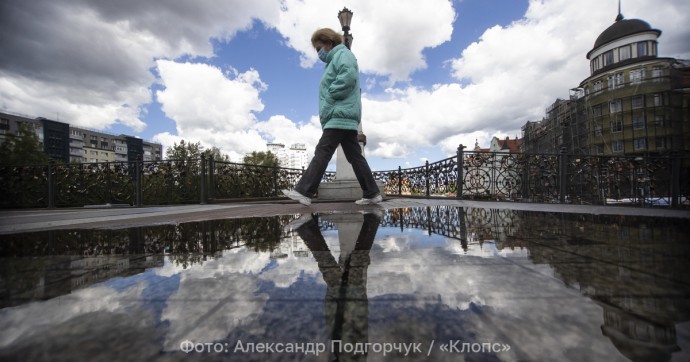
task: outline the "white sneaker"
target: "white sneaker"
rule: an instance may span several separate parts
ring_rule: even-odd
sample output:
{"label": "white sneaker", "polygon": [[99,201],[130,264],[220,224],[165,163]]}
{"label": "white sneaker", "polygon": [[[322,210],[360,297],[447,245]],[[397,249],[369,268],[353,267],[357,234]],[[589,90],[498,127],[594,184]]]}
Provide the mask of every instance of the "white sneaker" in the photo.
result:
{"label": "white sneaker", "polygon": [[306,206],[312,205],[311,204],[311,199],[305,196],[294,190],[282,190],[283,194],[289,198],[298,202]]}
{"label": "white sneaker", "polygon": [[356,201],[354,202],[358,205],[365,205],[376,204],[382,202],[382,197],[380,194],[370,199],[364,198]]}

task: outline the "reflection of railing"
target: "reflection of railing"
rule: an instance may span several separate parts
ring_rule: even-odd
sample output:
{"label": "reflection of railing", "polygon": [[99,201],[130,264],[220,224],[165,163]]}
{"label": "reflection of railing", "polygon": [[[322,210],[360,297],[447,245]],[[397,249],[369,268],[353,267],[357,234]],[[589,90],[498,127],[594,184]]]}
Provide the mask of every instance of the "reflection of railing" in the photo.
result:
{"label": "reflection of railing", "polygon": [[[591,204],[629,204],[642,206],[663,204],[677,207],[685,203],[690,192],[690,179],[690,156],[609,156],[554,154],[497,153],[465,151],[461,144],[456,156],[412,168],[373,172],[375,179],[383,182],[386,195],[396,196],[448,197],[455,198]],[[303,173],[301,169],[262,166],[216,161],[202,157],[196,160],[139,161],[77,164],[52,164],[39,166],[0,166],[0,187],[2,191],[1,208],[76,206],[103,204],[148,205],[213,202],[224,199],[264,198],[281,196],[280,189],[292,189]],[[334,180],[334,172],[326,172],[322,181],[327,182]]]}

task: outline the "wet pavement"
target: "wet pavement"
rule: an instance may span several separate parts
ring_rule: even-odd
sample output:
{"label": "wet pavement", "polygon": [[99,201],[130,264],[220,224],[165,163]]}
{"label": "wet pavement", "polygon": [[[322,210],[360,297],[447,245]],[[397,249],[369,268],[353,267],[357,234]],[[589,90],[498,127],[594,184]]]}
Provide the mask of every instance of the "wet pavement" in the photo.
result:
{"label": "wet pavement", "polygon": [[518,361],[687,361],[690,357],[690,253],[688,212],[668,210],[621,208],[578,208],[550,205],[454,202],[442,200],[392,199],[377,207],[325,202],[306,207],[292,203],[213,205],[136,209],[51,210],[4,212],[0,229],[0,360],[290,360],[419,360]]}

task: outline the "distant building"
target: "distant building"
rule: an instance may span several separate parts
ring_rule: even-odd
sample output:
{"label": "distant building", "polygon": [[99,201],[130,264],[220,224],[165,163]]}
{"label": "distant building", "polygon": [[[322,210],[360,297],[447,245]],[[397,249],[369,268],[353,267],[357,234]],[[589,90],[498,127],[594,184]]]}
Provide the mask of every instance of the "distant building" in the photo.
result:
{"label": "distant building", "polygon": [[162,145],[145,141],[138,138],[126,135],[114,135],[102,132],[71,126],[66,123],[59,122],[40,117],[36,118],[6,113],[0,113],[0,142],[4,142],[6,138],[15,136],[21,123],[29,125],[34,129],[45,152],[51,159],[67,163],[72,162],[83,163],[104,162],[135,161],[140,155],[143,161],[154,161],[162,159]]}
{"label": "distant building", "polygon": [[284,144],[278,143],[268,143],[266,148],[278,158],[280,166],[286,168],[294,168],[298,169],[307,167],[310,160],[308,156],[305,144],[293,144],[287,149]]}
{"label": "distant building", "polygon": [[490,152],[513,153],[518,153],[522,152],[521,147],[524,140],[516,138],[510,139],[509,137],[505,137],[505,139],[500,139],[494,136],[491,141],[489,148],[480,148],[478,141],[475,142],[475,146],[473,151],[480,152]]}
{"label": "distant building", "polygon": [[571,89],[570,100],[558,100],[548,108],[546,117],[540,122],[529,122],[523,126],[524,152],[556,153],[564,147],[567,153],[602,155],[665,155],[673,152],[690,150],[690,61],[657,57],[657,40],[662,31],[652,28],[647,22],[637,19],[624,19],[620,13],[614,23],[600,34],[587,56],[590,62],[590,76],[581,82],[579,87]]}
{"label": "distant building", "polygon": [[[474,153],[469,153],[466,157],[469,167],[465,170],[467,178],[472,179],[470,191],[474,194],[483,194],[501,199],[518,197],[520,189],[509,186],[512,184],[511,180],[519,179],[520,176],[516,168],[506,168],[504,162],[505,157],[511,157],[507,154],[517,153],[521,153],[523,140],[517,138],[511,139],[508,137],[501,139],[497,137],[493,137],[488,148],[480,148],[478,141],[475,142]],[[498,174],[495,170],[501,170]]]}

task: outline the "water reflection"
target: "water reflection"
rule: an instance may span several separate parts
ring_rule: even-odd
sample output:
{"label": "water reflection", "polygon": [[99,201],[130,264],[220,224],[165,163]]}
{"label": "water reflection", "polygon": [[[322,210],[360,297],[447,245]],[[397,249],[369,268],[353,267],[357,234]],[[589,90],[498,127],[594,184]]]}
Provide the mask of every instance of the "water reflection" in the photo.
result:
{"label": "water reflection", "polygon": [[[343,214],[329,215],[324,218],[338,225],[338,235],[340,254],[336,261],[321,232],[318,222],[318,215],[305,215],[310,219],[296,229],[299,236],[307,245],[318,265],[319,270],[327,286],[325,301],[325,317],[331,340],[354,345],[368,342],[368,321],[367,270],[371,262],[369,254],[381,219],[376,210],[363,215],[357,214]],[[331,360],[367,360],[367,352],[356,354],[335,349]]]}
{"label": "water reflection", "polygon": [[[0,236],[0,344],[0,359],[43,359],[48,356],[58,359],[242,359],[265,360],[304,359],[302,354],[232,353],[236,343],[327,343],[331,340],[369,343],[438,343],[458,340],[469,343],[500,343],[512,346],[509,351],[462,354],[432,350],[434,360],[454,360],[461,356],[472,360],[621,360],[648,361],[687,360],[690,355],[690,277],[687,266],[690,255],[688,220],[542,213],[449,207],[393,209],[365,214],[318,214],[301,216],[301,225],[285,229],[297,216],[220,220],[117,230],[70,230]],[[186,340],[227,344],[231,353],[183,354],[179,344]],[[314,358],[384,360],[381,354],[336,353]]]}

